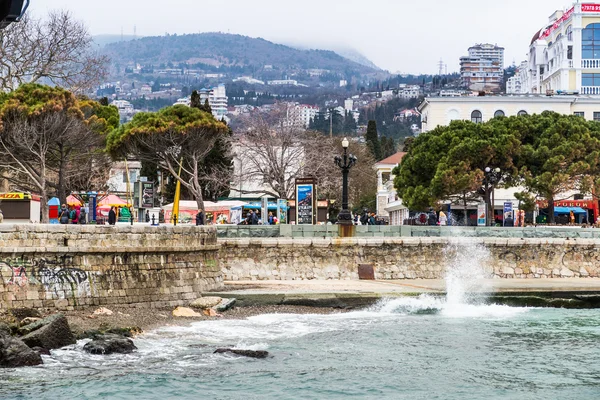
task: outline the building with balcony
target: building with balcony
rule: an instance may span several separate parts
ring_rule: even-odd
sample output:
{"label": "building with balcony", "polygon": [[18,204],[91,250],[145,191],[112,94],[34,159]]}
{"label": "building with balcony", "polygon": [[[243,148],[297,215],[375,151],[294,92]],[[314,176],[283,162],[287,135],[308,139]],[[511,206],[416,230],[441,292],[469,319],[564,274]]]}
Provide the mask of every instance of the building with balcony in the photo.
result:
{"label": "building with balcony", "polygon": [[499,91],[503,81],[504,67],[504,48],[490,44],[476,44],[468,49],[468,55],[460,58],[460,69],[462,84],[469,89],[477,91]]}
{"label": "building with balcony", "polygon": [[409,210],[398,197],[393,184],[394,177],[392,173],[394,168],[398,165],[406,153],[402,152],[398,152],[387,158],[375,164],[378,178],[376,212],[379,217],[388,218],[390,225],[402,225],[404,220],[409,217]]}
{"label": "building with balcony", "polygon": [[580,3],[576,2],[568,9],[554,12],[550,17],[547,25],[535,33],[531,41],[527,64],[527,73],[523,83],[523,92],[544,94],[548,93],[569,94],[600,95],[600,4]]}
{"label": "building with balcony", "polygon": [[485,122],[497,116],[508,116],[532,114],[538,114],[548,110],[563,114],[572,114],[580,116],[588,120],[600,121],[600,97],[596,96],[572,95],[551,96],[541,95],[515,95],[511,96],[453,97],[426,97],[417,110],[421,111],[422,132],[427,132],[439,126],[444,126],[455,120],[469,120],[475,123]]}

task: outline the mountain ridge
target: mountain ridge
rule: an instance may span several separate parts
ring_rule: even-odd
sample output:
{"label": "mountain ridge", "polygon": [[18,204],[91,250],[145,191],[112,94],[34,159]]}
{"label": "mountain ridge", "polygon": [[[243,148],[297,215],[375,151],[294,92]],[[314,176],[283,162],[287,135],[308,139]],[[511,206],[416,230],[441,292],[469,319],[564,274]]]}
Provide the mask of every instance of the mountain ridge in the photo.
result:
{"label": "mountain ridge", "polygon": [[181,35],[147,36],[128,41],[121,41],[105,44],[103,50],[120,62],[133,62],[141,64],[159,64],[170,63],[205,64],[220,68],[260,69],[269,66],[273,69],[287,72],[297,70],[326,70],[351,76],[375,73],[381,70],[348,59],[331,50],[309,49],[302,50],[269,41],[262,38],[254,38],[242,35],[216,32],[207,32]]}

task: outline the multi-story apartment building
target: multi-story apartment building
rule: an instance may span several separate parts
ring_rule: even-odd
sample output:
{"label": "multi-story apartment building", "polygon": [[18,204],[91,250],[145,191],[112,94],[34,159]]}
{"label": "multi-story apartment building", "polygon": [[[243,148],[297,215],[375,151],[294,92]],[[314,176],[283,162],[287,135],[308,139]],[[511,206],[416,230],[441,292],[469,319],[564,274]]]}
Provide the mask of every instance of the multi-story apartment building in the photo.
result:
{"label": "multi-story apartment building", "polygon": [[307,128],[309,125],[311,120],[315,118],[319,110],[318,107],[304,104],[292,103],[287,103],[286,116],[285,124],[288,126],[294,126],[300,128]]}
{"label": "multi-story apartment building", "polygon": [[212,114],[214,115],[216,119],[220,120],[226,116],[227,112],[227,108],[228,98],[226,94],[226,89],[224,84],[219,84],[218,86],[211,89],[201,89],[199,92],[201,102],[204,103],[207,99],[212,110]]}
{"label": "multi-story apartment building", "polygon": [[464,86],[472,90],[484,91],[487,90],[499,90],[503,80],[504,56],[504,48],[490,44],[476,44],[468,49],[469,54],[460,58],[460,70],[462,82]]}
{"label": "multi-story apartment building", "polygon": [[600,4],[581,3],[577,2],[567,9],[554,12],[550,17],[547,25],[535,33],[530,43],[530,48],[527,63],[527,73],[523,83],[524,92],[528,93],[551,94],[571,94],[600,95]]}

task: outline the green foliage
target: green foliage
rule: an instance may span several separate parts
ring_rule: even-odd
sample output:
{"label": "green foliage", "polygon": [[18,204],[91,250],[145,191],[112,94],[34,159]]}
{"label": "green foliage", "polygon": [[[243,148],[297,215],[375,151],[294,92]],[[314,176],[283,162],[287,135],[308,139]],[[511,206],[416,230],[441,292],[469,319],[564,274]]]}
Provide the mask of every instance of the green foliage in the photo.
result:
{"label": "green foliage", "polygon": [[191,96],[190,108],[191,107],[200,109],[201,107],[200,98],[199,94],[197,90],[193,90]]}
{"label": "green foliage", "polygon": [[377,126],[376,122],[373,119],[368,122],[365,138],[367,145],[371,152],[374,158],[378,161],[382,159],[382,152],[380,142],[378,137]]}
{"label": "green foliage", "polygon": [[[553,216],[553,202],[558,194],[571,190],[582,189],[591,178],[600,175],[600,125],[569,115],[563,115],[552,112],[545,112],[541,114],[493,119],[487,123],[477,124],[467,121],[452,121],[449,126],[439,127],[414,139],[408,147],[408,152],[394,172],[395,178],[394,183],[399,195],[411,209],[425,209],[441,201],[485,195],[482,189],[485,167],[501,168],[500,186],[524,186],[529,193],[536,193],[549,201],[551,223]],[[532,209],[532,195],[521,193],[520,198],[524,208]],[[586,187],[595,184],[592,180]]]}
{"label": "green foliage", "polygon": [[201,128],[220,132],[227,131],[226,126],[222,123],[215,120],[213,116],[196,108],[188,107],[183,104],[164,108],[156,112],[147,112],[137,113],[130,122],[113,131],[108,135],[107,144],[107,150],[113,154],[121,149],[126,140],[135,135],[162,134],[169,132],[184,134],[194,128]]}

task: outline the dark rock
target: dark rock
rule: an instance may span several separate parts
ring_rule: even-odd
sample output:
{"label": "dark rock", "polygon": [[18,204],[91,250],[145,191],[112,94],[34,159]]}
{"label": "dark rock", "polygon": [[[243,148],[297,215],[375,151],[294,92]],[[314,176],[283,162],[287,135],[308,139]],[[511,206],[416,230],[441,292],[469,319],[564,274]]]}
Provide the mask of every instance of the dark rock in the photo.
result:
{"label": "dark rock", "polygon": [[215,349],[214,353],[230,353],[247,357],[256,358],[265,358],[267,357],[269,353],[267,351],[261,350],[256,351],[252,350],[243,350],[227,348],[220,348],[216,350]]}
{"label": "dark rock", "polygon": [[11,331],[11,328],[7,324],[0,322],[0,336],[5,335],[10,335]]}
{"label": "dark rock", "polygon": [[39,347],[47,349],[55,349],[70,345],[75,343],[75,339],[71,331],[67,320],[65,316],[61,314],[56,314],[21,328],[20,330],[26,332],[31,331],[20,339],[30,347]]}
{"label": "dark rock", "polygon": [[99,336],[94,340],[85,344],[83,350],[92,354],[107,354],[116,353],[127,354],[132,352],[137,349],[132,340],[122,336],[114,334],[108,334]]}
{"label": "dark rock", "polygon": [[125,337],[132,337],[143,332],[140,327],[112,327],[101,326],[100,329],[92,330],[85,331],[77,335],[77,339],[96,339],[107,334],[114,334],[119,335]]}
{"label": "dark rock", "polygon": [[14,308],[10,310],[10,314],[12,314],[16,320],[20,321],[26,318],[41,318],[42,316],[38,310],[30,308]]}
{"label": "dark rock", "polygon": [[47,349],[39,347],[34,347],[31,349],[41,355],[51,355],[50,351]]}
{"label": "dark rock", "polygon": [[7,368],[13,368],[17,367],[38,365],[43,363],[41,356],[26,345],[24,342],[17,338],[10,336],[4,330],[0,334],[0,367]]}

